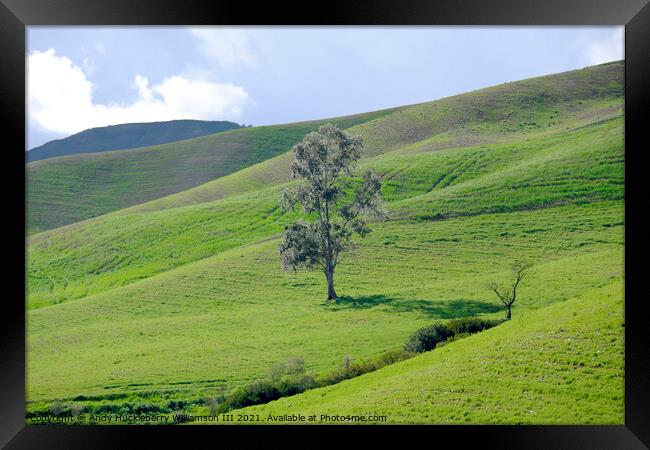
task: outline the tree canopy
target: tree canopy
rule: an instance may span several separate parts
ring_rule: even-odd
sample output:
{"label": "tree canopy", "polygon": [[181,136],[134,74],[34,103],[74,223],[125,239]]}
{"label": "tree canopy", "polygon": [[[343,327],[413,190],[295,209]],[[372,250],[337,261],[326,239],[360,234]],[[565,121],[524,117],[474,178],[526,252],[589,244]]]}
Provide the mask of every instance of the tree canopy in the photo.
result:
{"label": "tree canopy", "polygon": [[342,253],[353,245],[353,235],[365,236],[370,230],[366,219],[371,216],[380,217],[385,214],[381,207],[381,179],[371,171],[366,171],[360,181],[352,177],[351,171],[360,158],[363,147],[362,138],[350,136],[333,125],[329,124],[320,127],[318,131],[307,134],[302,141],[293,148],[294,159],[291,165],[291,176],[302,181],[283,192],[282,204],[285,210],[301,209],[304,214],[301,219],[285,227],[284,239],[280,247],[284,269],[295,269],[299,267],[316,268],[323,270],[328,284],[328,300],[335,300],[337,296],[334,286],[334,272]]}

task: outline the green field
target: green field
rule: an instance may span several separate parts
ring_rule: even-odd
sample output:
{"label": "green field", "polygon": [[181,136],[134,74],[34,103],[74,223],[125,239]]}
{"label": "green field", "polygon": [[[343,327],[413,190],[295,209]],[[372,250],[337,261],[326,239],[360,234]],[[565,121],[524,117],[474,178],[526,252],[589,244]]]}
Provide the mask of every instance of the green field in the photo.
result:
{"label": "green field", "polygon": [[[296,217],[279,209],[280,191],[288,185],[288,147],[308,130],[307,125],[242,129],[199,139],[219,139],[245,132],[278,140],[273,151],[260,151],[231,173],[202,175],[171,193],[153,189],[150,198],[117,204],[118,191],[132,189],[130,169],[160,185],[147,171],[180,156],[169,145],[132,151],[148,161],[124,163],[102,153],[90,160],[76,159],[67,175],[97,201],[100,190],[104,215],[76,206],[84,221],[31,235],[27,242],[27,412],[47,411],[54,402],[83,407],[88,411],[206,412],[205,398],[264,377],[273,364],[302,356],[310,373],[325,373],[341,366],[346,356],[355,361],[375,359],[388,350],[400,348],[414,331],[434,321],[473,316],[504,317],[503,308],[485,287],[488,282],[505,280],[513,260],[525,259],[533,263],[510,322],[359,378],[245,410],[256,413],[322,412],[386,414],[391,422],[450,423],[623,423],[622,297],[624,216],[623,64],[619,62],[500,86],[442,100],[368,115],[347,123],[349,133],[363,136],[368,150],[358,170],[371,167],[382,176],[389,219],[371,224],[374,231],[340,265],[336,274],[337,290],[343,297],[335,304],[325,304],[325,279],[319,272],[282,272],[277,248],[284,225]],[[78,174],[114,164],[121,174],[90,188]],[[70,204],[62,199],[52,213],[66,215]],[[32,208],[47,217],[49,209],[37,204]],[[190,165],[176,174],[194,177]]]}

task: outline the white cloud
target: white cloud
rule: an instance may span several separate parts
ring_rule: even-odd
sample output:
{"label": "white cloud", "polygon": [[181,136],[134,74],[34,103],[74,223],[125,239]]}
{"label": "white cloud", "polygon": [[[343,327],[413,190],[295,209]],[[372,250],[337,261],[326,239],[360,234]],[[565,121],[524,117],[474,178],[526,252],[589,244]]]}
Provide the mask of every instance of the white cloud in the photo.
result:
{"label": "white cloud", "polygon": [[249,103],[249,95],[242,87],[227,83],[217,83],[178,76],[172,76],[165,79],[159,84],[150,86],[148,79],[140,75],[135,75],[133,87],[138,93],[138,99],[130,104],[98,104],[93,102],[92,95],[94,86],[80,67],[74,65],[68,57],[56,55],[55,49],[50,49],[45,52],[34,51],[28,55],[28,111],[30,119],[46,130],[63,134],[75,133],[89,128],[121,123],[161,121],[179,119],[193,119],[208,120],[225,119],[234,120],[240,116],[244,107]]}
{"label": "white cloud", "polygon": [[199,27],[190,29],[190,33],[201,41],[201,48],[205,55],[212,59],[223,67],[230,68],[238,64],[242,64],[255,66],[257,62],[254,49],[254,44],[250,33],[244,30],[229,28]]}
{"label": "white cloud", "polygon": [[616,60],[620,60],[624,58],[624,28],[619,27],[612,31],[606,38],[587,44],[587,48],[586,57],[588,66]]}

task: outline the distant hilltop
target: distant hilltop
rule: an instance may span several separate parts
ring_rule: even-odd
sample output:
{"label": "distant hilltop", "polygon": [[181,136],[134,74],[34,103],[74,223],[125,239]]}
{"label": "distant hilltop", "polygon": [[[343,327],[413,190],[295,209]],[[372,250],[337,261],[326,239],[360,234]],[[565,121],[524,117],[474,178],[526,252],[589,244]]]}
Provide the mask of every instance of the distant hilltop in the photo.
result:
{"label": "distant hilltop", "polygon": [[92,153],[116,150],[123,150],[150,146],[199,137],[244,127],[234,122],[223,121],[174,120],[173,121],[142,123],[129,123],[89,129],[62,139],[54,140],[26,152],[26,160],[30,162],[54,157],[85,153]]}

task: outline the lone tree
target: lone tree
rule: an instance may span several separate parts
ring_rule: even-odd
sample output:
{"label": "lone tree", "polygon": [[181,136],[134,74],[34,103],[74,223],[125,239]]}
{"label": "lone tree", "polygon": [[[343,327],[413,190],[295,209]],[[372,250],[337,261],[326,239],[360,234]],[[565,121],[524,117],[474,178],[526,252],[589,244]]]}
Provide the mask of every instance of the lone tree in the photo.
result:
{"label": "lone tree", "polygon": [[365,236],[370,230],[365,219],[369,216],[383,216],[380,206],[381,179],[370,171],[365,172],[361,184],[349,178],[351,170],[360,157],[363,145],[361,138],[350,136],[333,125],[329,124],[320,127],[318,131],[307,134],[301,143],[294,146],[294,159],[291,165],[292,178],[303,180],[296,186],[283,191],[282,205],[285,210],[293,210],[300,205],[305,217],[285,227],[284,239],[280,246],[284,270],[295,269],[301,266],[322,269],[327,281],[327,301],[337,299],[334,283],[334,275],[340,254],[352,246],[354,234]]}
{"label": "lone tree", "polygon": [[514,276],[514,280],[511,287],[500,287],[495,283],[490,283],[487,287],[495,293],[499,299],[506,307],[506,316],[507,320],[511,320],[511,308],[516,299],[516,290],[520,283],[524,278],[530,266],[530,264],[520,261],[516,261],[512,267],[512,272]]}

